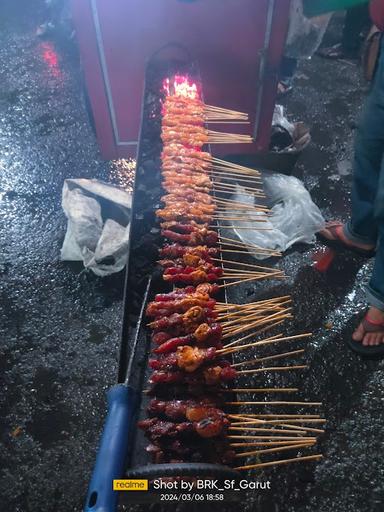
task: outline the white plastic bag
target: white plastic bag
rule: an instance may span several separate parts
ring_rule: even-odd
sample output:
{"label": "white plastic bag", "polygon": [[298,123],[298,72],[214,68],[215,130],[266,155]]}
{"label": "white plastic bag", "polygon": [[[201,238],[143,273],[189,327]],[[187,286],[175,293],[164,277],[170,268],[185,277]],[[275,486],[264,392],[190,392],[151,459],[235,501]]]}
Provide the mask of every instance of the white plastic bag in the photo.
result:
{"label": "white plastic bag", "polygon": [[[264,231],[258,231],[253,228],[249,229],[233,229],[236,234],[243,242],[267,249],[283,252],[297,242],[308,243],[315,243],[315,233],[324,228],[325,222],[319,209],[313,202],[309,193],[305,188],[301,181],[294,177],[276,173],[262,172],[264,190],[267,198],[266,203],[271,213],[266,222],[253,224],[256,226],[269,230]],[[242,187],[237,186],[237,193],[233,196],[233,200],[251,205],[255,202],[253,197],[246,193]],[[250,221],[244,218],[244,221],[236,221],[236,226],[245,227],[250,226]],[[247,212],[251,218],[262,214],[255,210]],[[265,259],[267,256],[254,252],[253,255],[258,259]],[[227,212],[231,213],[229,208]]]}
{"label": "white plastic bag", "polygon": [[119,188],[97,180],[75,179],[69,179],[64,182],[62,194],[62,207],[68,219],[67,230],[61,251],[61,261],[83,261],[85,268],[90,269],[97,275],[104,276],[122,270],[127,260],[129,236],[129,225],[131,205],[131,194]]}
{"label": "white plastic bag", "polygon": [[289,19],[290,21],[284,54],[285,55],[292,58],[310,58],[316,52],[322,41],[330,19],[333,13],[330,13],[312,18],[306,18],[303,12],[303,4],[302,0],[292,0],[291,3]]}

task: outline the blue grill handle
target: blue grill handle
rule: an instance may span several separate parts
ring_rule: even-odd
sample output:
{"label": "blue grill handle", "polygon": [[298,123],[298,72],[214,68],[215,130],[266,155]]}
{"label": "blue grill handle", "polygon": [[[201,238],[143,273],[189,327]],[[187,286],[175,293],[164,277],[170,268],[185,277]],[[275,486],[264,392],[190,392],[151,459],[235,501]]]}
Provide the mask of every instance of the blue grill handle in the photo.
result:
{"label": "blue grill handle", "polygon": [[128,446],[130,441],[131,429],[131,425],[137,402],[137,393],[130,387],[123,384],[118,384],[110,389],[107,394],[108,410],[106,419],[87,496],[84,512],[115,512],[117,508],[118,492],[113,490],[113,480],[121,478],[123,474],[125,467]]}

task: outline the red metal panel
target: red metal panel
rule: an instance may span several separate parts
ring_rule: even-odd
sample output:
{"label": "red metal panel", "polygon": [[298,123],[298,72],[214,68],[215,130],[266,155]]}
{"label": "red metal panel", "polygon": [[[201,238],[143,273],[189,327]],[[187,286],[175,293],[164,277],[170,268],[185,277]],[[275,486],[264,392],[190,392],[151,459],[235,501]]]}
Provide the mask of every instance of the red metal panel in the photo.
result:
{"label": "red metal panel", "polygon": [[101,151],[103,155],[106,159],[112,159],[117,158],[117,147],[115,143],[104,83],[103,74],[100,63],[95,30],[90,2],[87,0],[72,0],[72,11],[77,27],[77,37],[79,45],[86,83],[87,89],[91,103],[95,121],[96,132]]}
{"label": "red metal panel", "polygon": [[[254,145],[216,147],[217,154],[247,152],[266,147],[275,96],[278,66],[285,38],[290,0],[200,0],[190,3],[174,0],[74,0],[74,13],[90,96],[103,153],[108,159],[114,155],[129,156],[134,154],[139,131],[145,71],[148,62],[158,50],[172,42],[183,46],[199,64],[206,102],[250,113],[252,122],[256,120],[256,109],[261,128]],[[263,81],[258,80],[262,55],[266,57]],[[259,90],[263,92],[261,102],[258,98]],[[104,95],[99,87],[104,83]],[[106,121],[107,110],[110,117]],[[111,147],[111,135],[114,141]],[[100,81],[100,71],[103,77]]]}

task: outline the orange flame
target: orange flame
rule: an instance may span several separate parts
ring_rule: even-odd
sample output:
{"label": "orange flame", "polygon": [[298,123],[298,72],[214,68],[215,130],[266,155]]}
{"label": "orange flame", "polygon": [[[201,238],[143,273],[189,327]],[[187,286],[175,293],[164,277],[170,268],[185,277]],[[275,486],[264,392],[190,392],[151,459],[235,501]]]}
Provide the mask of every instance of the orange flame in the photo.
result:
{"label": "orange flame", "polygon": [[174,95],[194,99],[200,98],[200,94],[198,86],[196,82],[192,81],[192,79],[186,75],[175,75],[172,79],[168,78],[164,79],[163,84],[163,88],[167,95]]}

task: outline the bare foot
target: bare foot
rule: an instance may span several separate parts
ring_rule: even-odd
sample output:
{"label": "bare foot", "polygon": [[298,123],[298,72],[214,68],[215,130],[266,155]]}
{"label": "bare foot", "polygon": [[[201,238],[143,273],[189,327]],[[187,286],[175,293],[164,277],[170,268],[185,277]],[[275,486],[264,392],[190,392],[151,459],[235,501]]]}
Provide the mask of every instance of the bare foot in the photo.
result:
{"label": "bare foot", "polygon": [[384,343],[384,312],[374,307],[370,307],[368,312],[366,316],[355,331],[352,336],[353,340],[356,341],[361,342],[363,346],[375,346]]}
{"label": "bare foot", "polygon": [[365,250],[371,250],[375,248],[375,246],[370,244],[365,244],[354,242],[350,240],[345,236],[344,230],[344,226],[341,222],[333,221],[326,224],[325,228],[318,233],[322,234],[322,235],[329,240],[341,240],[346,246],[354,247]]}

